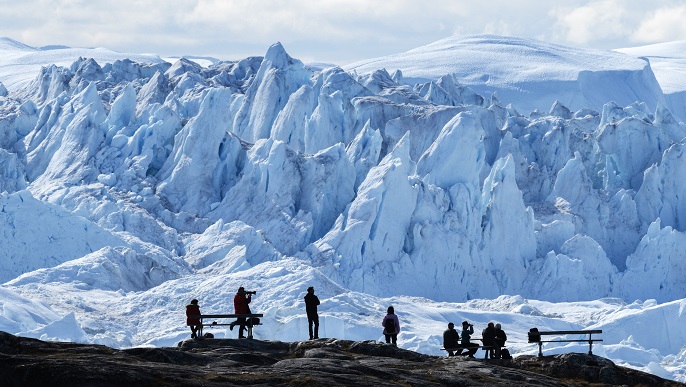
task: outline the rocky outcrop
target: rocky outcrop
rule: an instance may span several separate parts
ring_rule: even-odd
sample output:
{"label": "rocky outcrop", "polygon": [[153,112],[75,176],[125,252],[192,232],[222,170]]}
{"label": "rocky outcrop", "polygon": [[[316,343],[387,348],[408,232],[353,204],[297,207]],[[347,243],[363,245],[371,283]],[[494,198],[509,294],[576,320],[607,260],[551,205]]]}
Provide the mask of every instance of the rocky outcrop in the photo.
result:
{"label": "rocky outcrop", "polygon": [[105,346],[50,342],[18,337],[0,331],[0,385],[5,386],[165,386],[227,386],[242,385],[263,386],[286,385],[320,386],[417,385],[428,386],[544,386],[623,385],[677,386],[682,384],[617,366],[607,359],[579,354],[558,355],[540,358],[525,355],[512,360],[490,360],[429,356],[372,341],[353,342],[344,340],[328,339],[290,343],[274,341],[223,339],[191,340],[180,342],[178,348],[137,348],[117,350]]}

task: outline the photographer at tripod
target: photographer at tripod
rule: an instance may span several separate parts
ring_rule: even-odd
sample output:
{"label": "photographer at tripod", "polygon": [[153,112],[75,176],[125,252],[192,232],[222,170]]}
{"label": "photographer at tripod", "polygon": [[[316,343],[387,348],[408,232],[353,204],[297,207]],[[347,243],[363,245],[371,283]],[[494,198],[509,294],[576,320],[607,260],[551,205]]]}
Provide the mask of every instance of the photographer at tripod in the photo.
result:
{"label": "photographer at tripod", "polygon": [[[238,290],[234,297],[234,314],[251,314],[249,306],[251,299],[252,295],[257,293],[254,291],[245,292],[245,288],[241,286]],[[240,317],[235,321],[230,324],[231,331],[235,325],[239,325],[239,338],[245,338],[244,333],[246,326],[247,322],[245,317]],[[254,324],[251,317],[250,324]]]}

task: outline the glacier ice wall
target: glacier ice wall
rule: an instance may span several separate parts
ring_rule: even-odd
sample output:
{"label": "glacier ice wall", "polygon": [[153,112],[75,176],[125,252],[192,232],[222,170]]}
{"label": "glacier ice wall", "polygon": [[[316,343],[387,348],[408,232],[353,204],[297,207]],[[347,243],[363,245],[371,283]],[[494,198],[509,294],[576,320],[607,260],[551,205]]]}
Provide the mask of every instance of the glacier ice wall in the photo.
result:
{"label": "glacier ice wall", "polygon": [[[3,260],[3,281],[37,282],[89,266],[114,276],[123,288],[139,290],[159,285],[161,277],[190,272],[230,274],[265,262],[294,258],[312,266],[343,287],[376,295],[400,294],[458,301],[511,293],[554,302],[616,296],[667,301],[681,297],[686,284],[681,267],[686,246],[686,204],[682,195],[686,172],[682,159],[686,130],[661,103],[654,112],[641,102],[622,107],[608,100],[600,113],[587,108],[572,112],[557,101],[547,113],[520,114],[505,101],[480,95],[448,75],[410,87],[399,72],[391,75],[382,68],[361,76],[335,67],[313,72],[275,43],[264,56],[202,67],[184,58],[171,66],[119,61],[101,67],[94,60],[80,59],[69,68],[46,66],[31,84],[17,93],[0,90],[0,172],[2,241],[8,253]],[[124,280],[127,266],[146,274]]]}

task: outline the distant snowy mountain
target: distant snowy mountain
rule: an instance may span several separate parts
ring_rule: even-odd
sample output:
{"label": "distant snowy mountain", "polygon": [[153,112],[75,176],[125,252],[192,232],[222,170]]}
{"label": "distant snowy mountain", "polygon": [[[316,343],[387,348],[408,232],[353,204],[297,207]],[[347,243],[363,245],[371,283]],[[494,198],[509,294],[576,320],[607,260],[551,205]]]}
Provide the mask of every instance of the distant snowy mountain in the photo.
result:
{"label": "distant snowy mountain", "polygon": [[151,54],[143,54],[121,53],[103,48],[73,48],[65,46],[56,46],[32,47],[7,37],[0,37],[0,81],[8,90],[17,90],[23,87],[34,78],[43,66],[48,66],[52,64],[59,66],[68,67],[80,58],[93,58],[101,65],[124,59],[144,63],[160,63],[164,61],[158,56]]}
{"label": "distant snowy mountain", "polygon": [[[66,66],[43,65],[27,83],[15,83],[0,95],[0,244],[3,248],[0,329],[32,337],[95,342],[114,346],[171,345],[188,336],[182,309],[191,298],[199,298],[203,313],[231,312],[231,296],[240,285],[257,291],[252,310],[263,312],[266,327],[256,337],[290,340],[302,339],[306,322],[302,300],[307,286],[313,285],[322,300],[322,336],[358,339],[381,338],[379,324],[387,306],[393,304],[402,318],[401,346],[439,355],[441,333],[448,322],[473,321],[480,327],[493,320],[505,323],[514,353],[535,353],[524,333],[534,326],[544,329],[605,328],[605,344],[597,353],[669,378],[686,380],[684,321],[686,218],[684,150],[686,127],[674,118],[646,61],[618,53],[572,49],[529,40],[488,36],[463,40],[448,39],[417,51],[353,66],[350,71],[306,65],[288,55],[281,43],[272,45],[263,56],[203,66],[184,58],[174,63],[80,58]],[[43,52],[5,39],[15,56],[1,57],[0,70],[24,78],[22,52],[44,61]],[[423,58],[428,71],[415,66],[391,75],[385,63],[405,63]],[[521,110],[552,98],[557,91],[572,105],[553,101],[545,112]],[[475,74],[481,72],[498,91],[498,98],[482,93]],[[580,344],[550,346],[549,352],[584,350]],[[470,65],[469,74],[453,72],[455,57]],[[656,340],[638,320],[659,327]]]}
{"label": "distant snowy mountain", "polygon": [[677,42],[670,42],[637,47],[617,49],[616,51],[638,57],[643,57],[649,60],[652,69],[665,95],[667,106],[674,112],[679,114],[680,118],[686,120],[683,114],[684,106],[686,106],[686,41],[679,41]]}
{"label": "distant snowy mountain", "polygon": [[[413,84],[419,81],[435,81],[446,74],[453,74],[456,81],[487,97],[494,93],[503,101],[510,103],[521,112],[527,113],[536,110],[547,111],[556,100],[572,110],[588,108],[600,111],[605,103],[612,101],[623,107],[638,100],[646,103],[650,109],[655,109],[657,103],[666,103],[647,60],[610,51],[574,48],[535,40],[495,35],[477,35],[464,37],[453,36],[400,54],[366,60],[348,65],[344,68],[362,75],[383,68],[392,74],[399,69],[404,79],[396,79],[401,82]],[[680,110],[672,112],[686,119],[686,108],[680,106]]]}

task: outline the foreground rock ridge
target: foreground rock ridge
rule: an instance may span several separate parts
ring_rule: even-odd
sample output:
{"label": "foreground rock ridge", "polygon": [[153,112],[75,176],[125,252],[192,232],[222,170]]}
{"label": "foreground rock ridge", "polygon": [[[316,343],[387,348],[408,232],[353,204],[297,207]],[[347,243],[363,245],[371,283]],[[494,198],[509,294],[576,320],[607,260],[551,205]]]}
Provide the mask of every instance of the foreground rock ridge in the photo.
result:
{"label": "foreground rock ridge", "polygon": [[242,385],[263,386],[286,385],[323,386],[419,385],[428,386],[598,386],[621,385],[644,386],[681,386],[685,384],[665,380],[656,376],[617,366],[606,358],[575,353],[543,357],[521,356],[511,360],[492,360],[429,356],[373,341],[353,341],[330,339],[296,342],[225,339],[188,340],[180,342],[176,348],[137,348],[117,350],[105,346],[43,341],[15,336],[0,331],[0,385],[9,387],[20,386],[181,386],[227,386]]}

